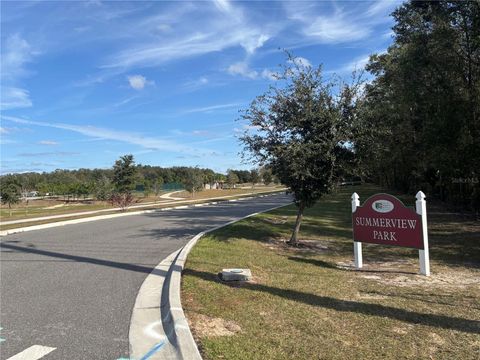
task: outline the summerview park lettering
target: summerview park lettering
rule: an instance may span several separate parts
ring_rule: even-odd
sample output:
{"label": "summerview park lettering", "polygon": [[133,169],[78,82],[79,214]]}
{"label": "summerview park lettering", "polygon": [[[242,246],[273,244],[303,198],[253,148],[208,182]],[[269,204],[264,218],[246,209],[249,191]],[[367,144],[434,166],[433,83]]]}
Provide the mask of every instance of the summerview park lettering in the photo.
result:
{"label": "summerview park lettering", "polygon": [[419,190],[416,196],[416,209],[414,210],[405,206],[400,200],[393,196],[388,194],[376,194],[367,199],[361,207],[357,192],[352,195],[352,215],[354,246],[355,266],[358,270],[363,267],[362,247],[362,243],[371,243],[383,245],[390,245],[419,249],[420,273],[429,277],[430,273],[425,194]]}

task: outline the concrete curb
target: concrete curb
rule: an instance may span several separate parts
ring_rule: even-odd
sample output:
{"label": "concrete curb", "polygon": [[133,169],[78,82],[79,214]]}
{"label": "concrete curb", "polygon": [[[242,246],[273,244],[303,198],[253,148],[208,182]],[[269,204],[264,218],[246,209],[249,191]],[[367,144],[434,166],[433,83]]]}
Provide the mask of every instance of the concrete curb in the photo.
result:
{"label": "concrete curb", "polygon": [[[229,202],[233,200],[222,199],[214,202],[206,202],[198,204],[183,205],[158,209],[142,210],[131,212],[94,216],[77,219],[59,221],[55,222],[12,229],[0,231],[0,237],[23,232],[38,230],[56,227],[101,220],[110,219],[118,217],[138,215],[176,209],[185,209],[190,207],[201,206],[215,205],[221,202]],[[266,195],[259,195],[259,197],[271,196],[284,191],[284,190],[269,193]],[[238,199],[232,199],[235,201],[254,198],[256,196],[251,196]]]}
{"label": "concrete curb", "polygon": [[188,255],[199,239],[209,233],[247,218],[289,205],[285,204],[260,211],[207,230],[196,235],[181,249],[171,254],[156,267],[147,277],[141,287],[137,297],[132,315],[129,334],[130,348],[130,358],[135,359],[144,359],[146,354],[150,354],[149,360],[161,359],[192,360],[202,360],[201,356],[190,329],[181,304],[181,277]]}

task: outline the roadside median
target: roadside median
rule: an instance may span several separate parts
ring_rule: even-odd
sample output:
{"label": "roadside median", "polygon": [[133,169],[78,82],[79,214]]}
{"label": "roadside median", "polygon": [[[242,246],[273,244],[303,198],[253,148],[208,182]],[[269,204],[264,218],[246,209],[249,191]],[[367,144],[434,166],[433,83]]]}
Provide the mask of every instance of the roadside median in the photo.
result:
{"label": "roadside median", "polygon": [[46,217],[27,219],[12,223],[8,221],[0,224],[0,236],[4,236],[20,232],[38,230],[53,227],[106,219],[124,216],[136,215],[158,211],[164,211],[179,208],[185,208],[189,206],[201,205],[205,206],[217,203],[223,201],[248,199],[257,196],[262,196],[269,195],[285,191],[287,189],[276,189],[263,192],[249,193],[234,195],[220,196],[204,199],[199,199],[183,200],[153,204],[132,206],[125,211],[113,210],[106,210],[91,212],[84,212]]}

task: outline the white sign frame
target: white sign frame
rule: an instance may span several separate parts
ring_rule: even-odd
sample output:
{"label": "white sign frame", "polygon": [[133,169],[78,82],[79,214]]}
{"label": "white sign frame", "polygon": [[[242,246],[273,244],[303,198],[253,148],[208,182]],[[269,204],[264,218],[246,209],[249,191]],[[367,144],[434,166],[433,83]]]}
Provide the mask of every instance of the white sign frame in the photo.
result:
{"label": "white sign frame", "polygon": [[[421,216],[423,237],[424,249],[419,249],[419,254],[420,274],[427,276],[430,276],[430,263],[429,254],[428,231],[427,225],[426,198],[425,194],[420,190],[416,195],[416,213]],[[363,265],[362,243],[360,242],[354,241],[354,247],[355,269],[361,269]],[[356,192],[352,194],[352,212],[353,214],[360,205],[360,200],[359,196]]]}

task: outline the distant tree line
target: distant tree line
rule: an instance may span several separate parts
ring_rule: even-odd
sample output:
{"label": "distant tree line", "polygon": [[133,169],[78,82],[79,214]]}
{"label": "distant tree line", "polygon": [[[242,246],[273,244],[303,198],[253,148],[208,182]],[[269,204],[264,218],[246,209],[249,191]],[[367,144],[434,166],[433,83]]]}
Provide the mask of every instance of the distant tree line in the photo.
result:
{"label": "distant tree line", "polygon": [[[41,195],[60,196],[66,200],[73,199],[81,199],[92,195],[96,200],[111,201],[121,206],[120,200],[128,194],[129,202],[134,201],[130,198],[135,190],[140,190],[146,196],[152,194],[159,195],[164,188],[169,189],[168,184],[174,184],[182,187],[193,194],[201,190],[208,184],[212,186],[216,183],[223,183],[228,184],[232,187],[239,183],[248,183],[252,181],[252,174],[257,174],[257,170],[230,170],[228,172],[241,175],[229,182],[226,175],[219,173],[207,168],[189,167],[175,167],[165,168],[140,164],[136,165],[132,155],[125,155],[115,162],[114,166],[110,169],[89,169],[67,170],[58,169],[52,172],[37,173],[35,172],[4,175],[0,177],[0,192],[2,196],[2,201],[10,206],[18,202],[21,196],[35,190]],[[265,178],[268,183],[273,182],[267,174]],[[259,178],[253,176],[253,179],[259,182]]]}
{"label": "distant tree line", "polygon": [[280,183],[277,177],[273,176],[271,168],[267,167],[262,167],[258,169],[246,170],[239,170],[229,169],[227,172],[227,182],[229,185],[240,184],[255,184],[261,182],[265,184],[265,185],[269,185],[273,183],[278,184]]}

